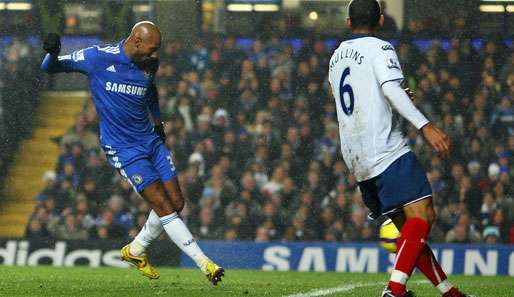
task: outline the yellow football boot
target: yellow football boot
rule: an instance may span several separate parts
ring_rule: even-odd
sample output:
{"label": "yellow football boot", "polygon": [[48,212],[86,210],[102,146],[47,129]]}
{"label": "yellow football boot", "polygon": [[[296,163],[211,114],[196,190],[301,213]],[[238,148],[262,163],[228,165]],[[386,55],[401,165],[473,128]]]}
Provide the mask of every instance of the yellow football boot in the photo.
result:
{"label": "yellow football boot", "polygon": [[224,269],[221,267],[217,265],[209,259],[207,259],[201,268],[202,272],[206,275],[207,279],[214,285],[217,285],[218,282],[221,282],[222,279],[221,279],[224,275]]}
{"label": "yellow football boot", "polygon": [[142,274],[150,279],[159,279],[160,275],[152,266],[147,258],[146,254],[139,256],[135,256],[131,255],[129,249],[129,245],[126,245],[121,249],[120,254],[122,260],[130,264],[135,267],[142,272]]}

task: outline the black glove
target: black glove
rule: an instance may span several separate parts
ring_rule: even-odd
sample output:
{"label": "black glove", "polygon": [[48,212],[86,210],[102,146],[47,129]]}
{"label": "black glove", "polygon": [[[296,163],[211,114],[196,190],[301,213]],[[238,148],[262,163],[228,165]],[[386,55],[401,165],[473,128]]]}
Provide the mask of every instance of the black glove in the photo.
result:
{"label": "black glove", "polygon": [[160,124],[156,125],[154,125],[154,128],[157,134],[161,139],[164,142],[166,139],[166,135],[164,131],[164,123],[161,122]]}
{"label": "black glove", "polygon": [[44,40],[43,47],[44,50],[52,55],[57,55],[60,53],[61,47],[60,37],[58,34],[54,33],[49,33]]}

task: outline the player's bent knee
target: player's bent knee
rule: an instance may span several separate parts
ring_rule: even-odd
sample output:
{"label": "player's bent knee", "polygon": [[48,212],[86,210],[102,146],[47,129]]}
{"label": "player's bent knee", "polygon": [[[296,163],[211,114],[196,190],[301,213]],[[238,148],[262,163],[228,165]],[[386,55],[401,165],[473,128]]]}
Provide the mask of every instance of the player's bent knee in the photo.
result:
{"label": "player's bent knee", "polygon": [[174,209],[171,204],[165,197],[166,196],[158,196],[153,199],[150,203],[155,212],[160,216],[163,216],[168,215],[174,212]]}
{"label": "player's bent knee", "polygon": [[183,209],[185,205],[184,199],[181,197],[177,198],[174,198],[170,199],[171,201],[172,206],[174,210],[178,213],[180,213]]}

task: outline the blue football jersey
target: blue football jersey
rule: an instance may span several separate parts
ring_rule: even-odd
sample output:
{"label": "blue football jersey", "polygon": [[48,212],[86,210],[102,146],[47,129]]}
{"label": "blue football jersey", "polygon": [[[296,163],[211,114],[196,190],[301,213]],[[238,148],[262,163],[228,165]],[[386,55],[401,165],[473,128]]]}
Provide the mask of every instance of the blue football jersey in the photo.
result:
{"label": "blue football jersey", "polygon": [[76,51],[71,54],[59,56],[57,63],[48,53],[42,64],[42,69],[50,73],[65,72],[79,72],[85,74],[88,78],[88,82],[100,121],[100,144],[114,147],[129,147],[149,142],[158,137],[153,128],[153,124],[149,115],[149,108],[155,118],[159,116],[158,100],[156,88],[154,82],[154,73],[145,72],[134,63],[124,52],[124,40],[117,44],[109,45],[98,45]]}

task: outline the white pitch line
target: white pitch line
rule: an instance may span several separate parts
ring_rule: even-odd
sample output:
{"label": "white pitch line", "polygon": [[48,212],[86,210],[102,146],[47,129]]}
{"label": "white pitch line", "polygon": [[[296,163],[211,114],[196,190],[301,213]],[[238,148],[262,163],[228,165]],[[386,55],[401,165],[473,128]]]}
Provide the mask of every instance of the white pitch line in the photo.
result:
{"label": "white pitch line", "polygon": [[[383,282],[376,282],[372,283],[363,283],[365,284],[360,283],[330,288],[317,290],[312,291],[303,293],[298,293],[290,295],[285,295],[282,297],[312,297],[325,296],[332,295],[338,293],[351,291],[355,289],[383,285]],[[420,281],[412,282],[416,284],[427,283],[428,282],[424,280]]]}

